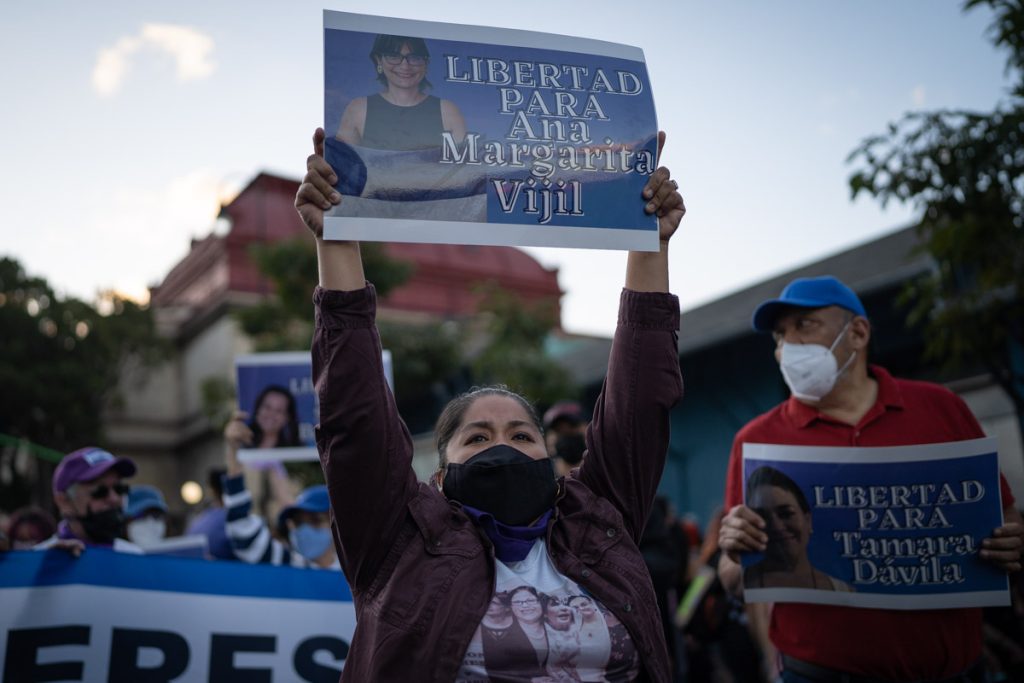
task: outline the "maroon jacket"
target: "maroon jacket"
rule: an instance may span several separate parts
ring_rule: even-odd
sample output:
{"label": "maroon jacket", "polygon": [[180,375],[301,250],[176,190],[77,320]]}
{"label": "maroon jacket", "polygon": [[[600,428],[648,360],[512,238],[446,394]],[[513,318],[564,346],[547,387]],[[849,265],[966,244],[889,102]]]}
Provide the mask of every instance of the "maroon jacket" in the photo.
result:
{"label": "maroon jacket", "polygon": [[[320,403],[317,443],[331,501],[336,547],[354,599],[357,624],[341,680],[357,682],[453,682],[473,634],[483,617],[495,587],[494,553],[490,542],[456,502],[449,501],[434,487],[418,481],[411,468],[412,442],[384,379],[380,342],[374,323],[376,296],[371,285],[362,290],[345,292],[316,289],[316,326],[312,349],[313,370]],[[624,291],[606,380],[587,434],[588,453],[581,467],[561,483],[546,539],[549,556],[559,571],[593,594],[628,628],[643,664],[642,681],[670,681],[668,658],[652,584],[637,545],[659,482],[669,442],[669,411],[683,394],[676,344],[679,315],[678,300],[674,295]]]}

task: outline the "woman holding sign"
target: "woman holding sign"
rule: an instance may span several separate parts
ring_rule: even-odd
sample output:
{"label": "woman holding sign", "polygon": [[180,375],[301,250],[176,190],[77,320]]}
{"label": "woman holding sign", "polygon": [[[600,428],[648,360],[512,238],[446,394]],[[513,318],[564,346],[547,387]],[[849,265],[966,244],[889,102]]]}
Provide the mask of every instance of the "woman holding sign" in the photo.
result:
{"label": "woman holding sign", "polygon": [[[358,243],[323,241],[323,211],[343,200],[333,187],[339,173],[323,160],[324,131],[317,130],[305,177],[296,197],[296,209],[317,238],[320,284],[314,296],[317,317],[311,358],[321,409],[317,440],[330,496],[336,543],[357,611],[357,626],[343,675],[345,681],[463,681],[488,679],[486,652],[473,650],[493,596],[516,585],[530,586],[537,594],[587,595],[611,623],[622,624],[621,656],[608,659],[606,680],[668,682],[672,675],[651,581],[637,546],[662,473],[669,437],[669,411],[683,393],[676,348],[679,313],[678,298],[668,293],[668,245],[686,209],[665,167],[652,174],[637,205],[659,219],[660,251],[630,253],[606,382],[587,433],[588,454],[580,468],[557,480],[545,447],[542,426],[529,401],[503,387],[484,387],[454,399],[438,421],[439,469],[430,484],[418,482],[411,467],[413,446],[384,379],[376,328],[374,288],[365,282]],[[533,645],[514,654],[524,675],[541,667],[551,676],[556,662],[540,661]],[[571,664],[560,660],[558,674],[572,677]],[[582,651],[576,662],[595,660]],[[508,652],[502,656],[502,668],[508,672]]]}

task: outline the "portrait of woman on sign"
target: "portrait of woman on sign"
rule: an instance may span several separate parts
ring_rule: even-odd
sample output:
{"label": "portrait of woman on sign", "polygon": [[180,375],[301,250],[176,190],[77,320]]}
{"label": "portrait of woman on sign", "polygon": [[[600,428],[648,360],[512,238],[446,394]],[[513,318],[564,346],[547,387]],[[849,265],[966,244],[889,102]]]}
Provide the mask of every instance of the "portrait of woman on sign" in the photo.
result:
{"label": "portrait of woman on sign", "polygon": [[788,476],[775,468],[764,466],[755,469],[748,479],[746,490],[746,505],[763,517],[768,538],[763,560],[744,569],[743,586],[748,589],[767,588],[802,588],[826,591],[853,592],[853,588],[848,584],[819,570],[811,565],[807,550],[813,528],[809,503],[801,488]]}

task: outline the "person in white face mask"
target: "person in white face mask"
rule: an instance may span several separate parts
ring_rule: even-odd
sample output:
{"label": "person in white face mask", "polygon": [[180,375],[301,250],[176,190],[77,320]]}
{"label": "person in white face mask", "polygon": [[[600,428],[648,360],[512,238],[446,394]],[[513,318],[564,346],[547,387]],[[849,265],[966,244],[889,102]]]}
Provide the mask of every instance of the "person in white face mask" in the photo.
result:
{"label": "person in white face mask", "polygon": [[168,508],[161,492],[155,487],[147,485],[133,485],[129,491],[125,503],[125,517],[127,521],[127,533],[129,540],[144,549],[163,541],[166,535],[166,515]]}
{"label": "person in white face mask", "polygon": [[[934,384],[893,378],[883,367],[869,363],[868,350],[872,329],[861,301],[850,288],[832,276],[794,279],[777,298],[761,303],[751,321],[756,331],[772,334],[781,374],[792,394],[789,399],[745,425],[735,436],[727,478],[725,504],[727,509],[718,538],[722,553],[718,571],[723,584],[738,594],[742,593],[740,555],[766,551],[774,532],[763,503],[743,502],[742,453],[744,443],[786,444],[838,447],[861,446],[871,447],[949,442],[983,437],[983,431],[963,400],[945,388]],[[981,609],[909,610],[864,609],[797,603],[776,603],[771,611],[770,636],[783,661],[782,681],[983,681]],[[1024,524],[1005,479],[1001,479],[1004,524],[982,543],[980,558],[1008,572],[1021,570]],[[798,539],[802,531],[790,530],[790,536]]]}

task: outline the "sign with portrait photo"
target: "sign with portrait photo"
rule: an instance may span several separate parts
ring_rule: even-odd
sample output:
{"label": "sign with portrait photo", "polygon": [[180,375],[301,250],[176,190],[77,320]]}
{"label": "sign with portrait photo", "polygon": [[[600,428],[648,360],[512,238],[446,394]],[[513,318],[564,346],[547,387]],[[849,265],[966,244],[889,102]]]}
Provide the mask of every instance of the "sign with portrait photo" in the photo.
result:
{"label": "sign with portrait photo", "polygon": [[284,461],[318,460],[314,431],[318,418],[319,408],[313,382],[310,352],[282,352],[243,355],[235,358],[239,410],[248,414],[247,425],[254,435],[250,446],[239,450],[239,458],[244,462],[272,460]]}
{"label": "sign with portrait photo", "polygon": [[658,251],[657,218],[644,212],[641,192],[657,165],[657,120],[643,52],[639,48],[607,42],[524,31],[407,20],[324,11],[325,157],[337,174],[341,204],[325,213],[324,236],[328,239],[532,246],[553,246]]}
{"label": "sign with portrait photo", "polygon": [[[239,410],[248,413],[247,425],[253,433],[253,443],[239,450],[239,459],[244,462],[318,460],[314,430],[319,418],[319,407],[313,379],[310,352],[259,353],[237,356],[235,360],[238,404]],[[385,376],[389,386],[393,386],[393,374],[390,350],[383,350],[382,354]]]}
{"label": "sign with portrait photo", "polygon": [[851,448],[752,444],[743,444],[744,502],[765,520],[768,540],[765,552],[743,556],[744,597],[747,602],[798,602],[892,609],[934,609],[1010,605],[1007,574],[979,556],[980,543],[1003,523],[996,439],[985,439],[901,447]]}

